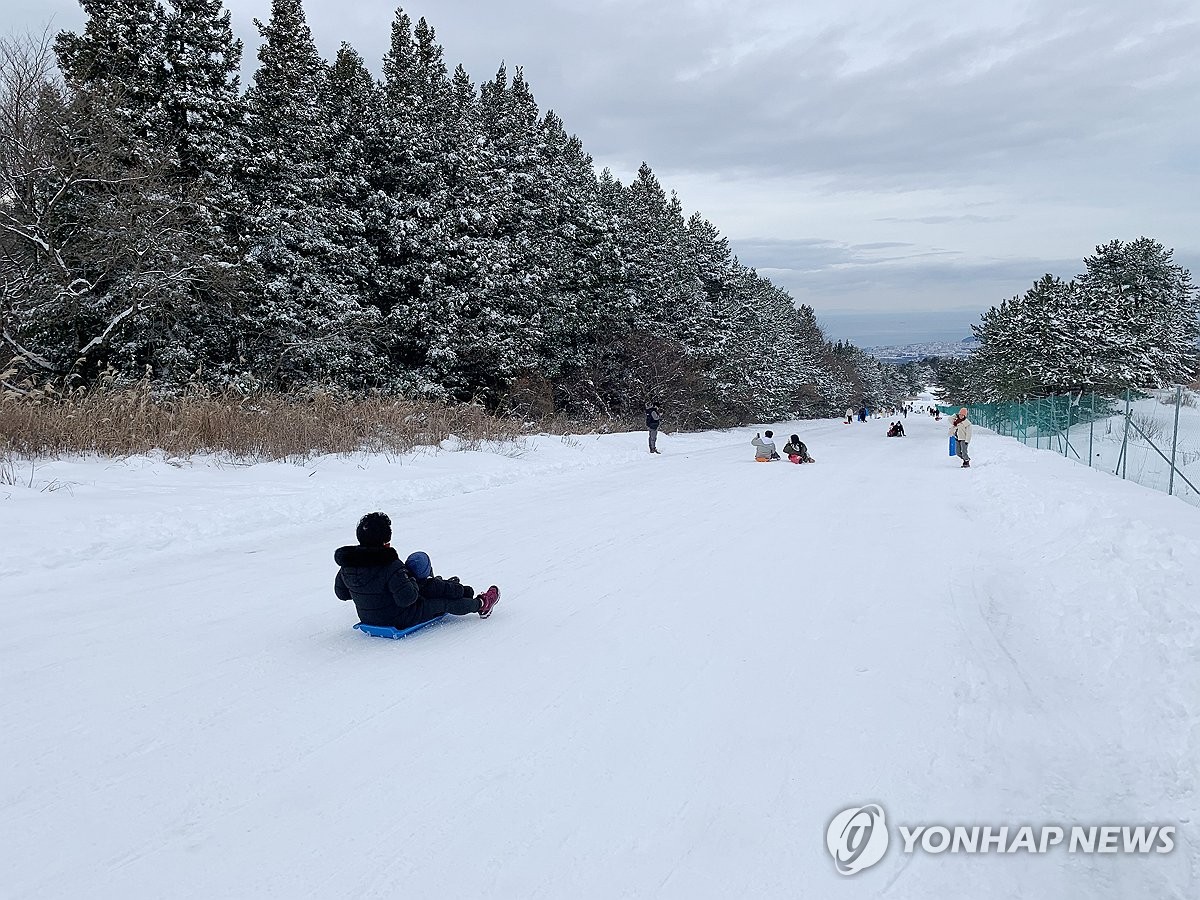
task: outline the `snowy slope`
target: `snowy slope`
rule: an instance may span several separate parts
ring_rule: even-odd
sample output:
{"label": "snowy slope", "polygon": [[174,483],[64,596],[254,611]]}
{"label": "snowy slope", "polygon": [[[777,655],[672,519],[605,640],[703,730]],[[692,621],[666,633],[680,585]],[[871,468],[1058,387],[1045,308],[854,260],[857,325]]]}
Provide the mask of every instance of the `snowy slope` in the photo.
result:
{"label": "snowy slope", "polygon": [[[969,472],[947,457],[945,425],[910,415],[907,439],[884,439],[885,421],[798,423],[818,466],[754,465],[749,431],[660,437],[661,458],[645,454],[643,434],[531,439],[520,453],[420,453],[400,460],[323,458],[305,466],[74,460],[24,470],[32,486],[0,488],[0,714],[0,879],[6,897],[886,897],[1189,898],[1200,895],[1200,612],[1200,515],[1182,502],[979,430]],[[837,811],[879,801],[894,820],[953,824],[1176,823],[1176,851],[1148,856],[889,856],[853,879],[837,875],[825,847],[825,826]],[[505,591],[492,619],[463,618],[398,644],[352,632],[353,609],[332,597],[332,549],[351,540],[356,517],[376,507],[392,513],[399,550],[427,549],[438,571]]]}

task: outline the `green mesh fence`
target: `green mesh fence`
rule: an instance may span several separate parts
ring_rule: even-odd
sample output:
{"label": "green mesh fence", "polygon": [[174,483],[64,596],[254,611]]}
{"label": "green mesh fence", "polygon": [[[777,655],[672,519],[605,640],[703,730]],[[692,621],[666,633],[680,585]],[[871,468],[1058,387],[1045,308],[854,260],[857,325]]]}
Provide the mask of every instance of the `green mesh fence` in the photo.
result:
{"label": "green mesh fence", "polygon": [[[1086,394],[1059,395],[1016,403],[968,404],[971,422],[1034,447],[1058,453],[1076,461],[1184,499],[1200,507],[1200,399],[1197,393],[1183,387],[1166,390],[1128,391],[1120,395]],[[939,406],[944,415],[954,415],[960,406]]]}

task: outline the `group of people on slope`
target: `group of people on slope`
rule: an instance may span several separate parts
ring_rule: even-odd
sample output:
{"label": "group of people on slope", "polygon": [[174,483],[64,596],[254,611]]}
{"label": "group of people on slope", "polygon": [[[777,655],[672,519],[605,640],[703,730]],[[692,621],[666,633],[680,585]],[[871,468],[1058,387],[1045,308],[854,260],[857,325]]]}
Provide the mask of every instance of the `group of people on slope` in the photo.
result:
{"label": "group of people on slope", "polygon": [[[773,432],[769,430],[762,434],[757,433],[750,443],[756,448],[755,455],[755,462],[768,462],[781,459],[773,439]],[[798,435],[793,434],[783,448],[783,453],[792,463],[799,464],[816,462],[814,458],[809,455],[806,445],[800,439]]]}
{"label": "group of people on slope", "polygon": [[[962,460],[962,468],[970,467],[968,448],[971,438],[972,426],[968,416],[968,410],[964,407],[953,417],[950,432],[956,438],[957,454]],[[772,430],[757,434],[750,442],[755,448],[755,462],[767,462],[782,458],[776,447]],[[798,436],[793,434],[783,448],[783,454],[792,462],[798,464],[816,462]],[[649,434],[649,453],[658,453],[656,445],[657,434],[662,415],[656,403],[651,402],[646,404],[646,423]],[[905,430],[901,419],[889,423],[887,437],[905,437]],[[858,411],[859,421],[865,421],[870,412],[864,402]],[[847,408],[845,423],[850,425],[855,414],[853,408]],[[932,406],[928,408],[936,421],[940,421],[940,411]],[[906,414],[912,407],[907,404],[899,408]]]}
{"label": "group of people on slope", "polygon": [[[420,550],[409,554],[403,562],[392,545],[391,519],[383,512],[371,512],[361,518],[356,529],[357,545],[344,546],[335,550],[334,559],[339,568],[334,581],[334,593],[341,600],[354,602],[361,623],[403,629],[449,614],[459,616],[476,613],[482,618],[488,618],[501,597],[499,588],[493,585],[479,596],[456,576],[444,578],[435,575],[429,555]],[[952,419],[950,434],[954,436],[963,468],[971,467],[968,449],[972,436],[972,425],[964,406]],[[776,448],[773,432],[768,430],[752,438],[757,463],[782,459]],[[816,462],[797,434],[792,434],[783,448],[783,455],[796,464]],[[662,413],[652,401],[645,406],[650,453],[657,453],[656,440]],[[887,436],[904,436],[902,422],[892,422]],[[848,422],[854,410],[847,410]]]}

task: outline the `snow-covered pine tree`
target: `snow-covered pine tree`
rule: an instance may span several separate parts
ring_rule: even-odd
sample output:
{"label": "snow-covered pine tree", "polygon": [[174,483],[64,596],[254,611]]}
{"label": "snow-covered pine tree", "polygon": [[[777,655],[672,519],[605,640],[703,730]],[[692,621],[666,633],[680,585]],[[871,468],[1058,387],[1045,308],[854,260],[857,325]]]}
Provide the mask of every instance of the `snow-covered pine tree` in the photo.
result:
{"label": "snow-covered pine tree", "polygon": [[459,226],[457,212],[452,210],[451,183],[457,160],[456,142],[462,138],[461,123],[453,122],[455,96],[434,31],[423,18],[414,29],[411,19],[399,8],[392,23],[389,49],[384,58],[379,153],[372,165],[375,190],[368,214],[369,233],[378,255],[378,303],[386,318],[390,355],[407,390],[428,395],[469,394],[455,390],[457,359],[456,326],[464,296],[453,259]]}
{"label": "snow-covered pine tree", "polygon": [[622,262],[621,291],[627,316],[622,342],[630,381],[621,392],[626,395],[621,402],[635,405],[649,395],[671,402],[674,394],[693,394],[708,389],[694,345],[688,341],[698,331],[692,324],[693,315],[705,315],[698,269],[689,262],[689,240],[681,203],[675,194],[668,195],[648,165],[643,162],[635,179],[628,185],[619,203],[617,241]]}
{"label": "snow-covered pine tree", "polygon": [[240,115],[240,95],[239,72],[242,56],[242,43],[233,36],[229,11],[223,9],[222,0],[168,0],[171,9],[164,26],[164,60],[166,71],[163,77],[161,100],[179,170],[185,177],[225,189],[232,169],[232,152]]}
{"label": "snow-covered pine tree", "polygon": [[685,322],[699,286],[684,274],[687,239],[681,202],[673,193],[669,197],[647,163],[642,162],[636,178],[628,186],[621,232],[625,288],[635,312],[636,327],[639,331],[678,340],[680,325]]}
{"label": "snow-covered pine tree", "polygon": [[93,121],[108,119],[113,130],[121,134],[128,143],[122,155],[126,165],[135,170],[163,154],[162,140],[165,122],[164,96],[167,74],[165,41],[167,16],[157,0],[79,0],[87,18],[83,33],[62,32],[56,37],[55,48],[60,70],[70,92],[81,96],[90,105]]}
{"label": "snow-covered pine tree", "polygon": [[188,278],[177,281],[171,305],[178,311],[171,322],[168,338],[160,343],[155,369],[159,380],[181,384],[203,369],[205,380],[225,381],[235,369],[236,308],[242,287],[238,271],[238,252],[229,232],[237,212],[228,205],[237,194],[233,189],[233,165],[241,114],[240,65],[243,44],[233,36],[229,13],[219,0],[170,0],[164,31],[164,74],[161,101],[164,119],[161,138],[170,149],[170,191],[177,198],[192,243]]}
{"label": "snow-covered pine tree", "polygon": [[845,407],[842,403],[832,403],[833,399],[823,388],[823,384],[829,379],[830,374],[824,363],[825,337],[816,319],[815,309],[807,305],[801,305],[796,309],[792,327],[795,334],[796,355],[791,371],[795,384],[794,414],[798,417],[812,417],[826,415],[840,415]]}
{"label": "snow-covered pine tree", "polygon": [[54,43],[66,91],[52,98],[48,92],[40,113],[53,119],[45,173],[57,184],[49,204],[37,215],[55,250],[45,258],[55,261],[57,288],[45,296],[30,295],[28,311],[50,344],[41,358],[86,377],[106,367],[133,378],[149,370],[162,377],[182,358],[189,370],[204,357],[194,345],[204,326],[205,313],[189,300],[208,262],[208,243],[197,223],[191,180],[181,176],[164,100],[168,83],[165,13],[155,0],[118,0],[109,4],[83,0],[88,19],[81,34],[62,32]]}
{"label": "snow-covered pine tree", "polygon": [[695,424],[711,424],[724,419],[730,398],[724,385],[732,379],[736,383],[736,353],[738,312],[743,271],[735,259],[727,241],[712,223],[696,211],[686,221],[679,277],[692,284],[685,286],[693,299],[676,324],[678,338],[687,356],[689,377],[683,388],[689,393]]}
{"label": "snow-covered pine tree", "polygon": [[[359,54],[348,44],[342,43],[330,73],[330,112],[332,119],[332,150],[329,162],[329,183],[331,191],[327,201],[332,219],[330,266],[340,284],[362,304],[378,309],[377,287],[378,261],[377,249],[369,237],[367,214],[373,195],[374,164],[380,149],[380,127],[382,92]],[[372,339],[377,342],[385,339],[377,333]]]}
{"label": "snow-covered pine tree", "polygon": [[238,228],[244,244],[244,271],[255,287],[241,313],[244,326],[242,356],[256,383],[283,388],[314,381],[361,387],[377,384],[388,375],[375,351],[379,317],[357,301],[355,269],[341,269],[347,252],[334,240],[344,216],[339,172],[332,168],[338,131],[333,120],[331,73],[315,47],[300,0],[273,0],[271,19],[266,23],[255,20],[264,42],[259,50],[259,65],[248,93],[237,180],[248,211]]}
{"label": "snow-covered pine tree", "polygon": [[584,151],[579,138],[566,132],[563,122],[553,111],[547,111],[539,124],[541,138],[537,145],[540,155],[540,215],[530,223],[530,234],[548,268],[546,282],[541,291],[541,342],[533,346],[532,377],[556,381],[575,380],[590,367],[597,341],[621,326],[621,318],[608,315],[607,307],[617,289],[621,271],[616,242],[616,224],[604,207],[592,160]]}
{"label": "snow-covered pine tree", "polygon": [[985,313],[975,331],[980,341],[975,360],[986,399],[995,401],[1010,400],[1043,395],[1066,389],[1078,379],[1078,373],[1088,366],[1088,347],[1080,343],[1080,337],[1087,334],[1075,318],[1074,285],[1047,273],[1023,295],[1014,297]]}
{"label": "snow-covered pine tree", "polygon": [[968,368],[974,391],[984,399],[1003,401],[1089,390],[1118,391],[1126,387],[1152,387],[1192,377],[1199,302],[1188,271],[1172,263],[1171,252],[1155,241],[1143,238],[1128,244],[1117,241],[1098,247],[1095,255],[1085,260],[1086,272],[1075,281],[1067,282],[1047,273],[1022,296],[1011,298],[986,313],[976,331],[981,343]]}
{"label": "snow-covered pine tree", "polygon": [[445,138],[439,155],[445,191],[435,228],[437,251],[432,277],[425,283],[435,291],[427,296],[427,366],[422,377],[455,397],[472,397],[485,392],[493,399],[496,380],[489,369],[492,350],[487,332],[489,300],[514,269],[511,246],[498,235],[503,212],[496,200],[505,195],[494,179],[496,153],[484,134],[479,94],[462,65],[457,66],[452,78],[441,131]]}
{"label": "snow-covered pine tree", "polygon": [[481,125],[491,167],[487,182],[487,196],[494,219],[494,260],[485,290],[478,294],[480,338],[463,356],[475,382],[491,396],[503,391],[521,373],[539,370],[541,358],[539,351],[547,345],[547,319],[554,320],[555,310],[542,304],[551,292],[552,276],[547,248],[541,246],[550,180],[538,107],[521,68],[517,68],[510,82],[503,64],[492,81],[485,83],[480,92]]}
{"label": "snow-covered pine tree", "polygon": [[1173,252],[1154,239],[1143,237],[1128,243],[1115,240],[1097,247],[1095,255],[1085,259],[1086,271],[1077,278],[1079,289],[1092,316],[1105,322],[1097,355],[1097,386],[1113,390],[1129,387],[1153,387],[1190,380],[1194,375],[1195,342],[1200,331],[1200,298],[1187,270],[1173,262]]}

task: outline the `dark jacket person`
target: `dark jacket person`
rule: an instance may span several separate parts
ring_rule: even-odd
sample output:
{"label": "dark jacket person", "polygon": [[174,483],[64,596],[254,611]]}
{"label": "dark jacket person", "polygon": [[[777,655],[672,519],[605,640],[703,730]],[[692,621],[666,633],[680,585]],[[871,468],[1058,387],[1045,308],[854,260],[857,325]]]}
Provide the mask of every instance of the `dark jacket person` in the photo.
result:
{"label": "dark jacket person", "polygon": [[414,554],[409,558],[416,564],[418,555],[429,570],[417,578],[391,545],[391,521],[385,514],[377,512],[362,517],[357,528],[358,546],[344,546],[335,551],[334,560],[340,567],[335,579],[334,592],[339,599],[354,601],[360,622],[371,625],[404,628],[447,614],[464,615],[475,612],[486,618],[499,598],[499,590],[494,586],[477,598],[471,587],[461,584],[456,578],[444,579],[433,576],[426,554]]}

